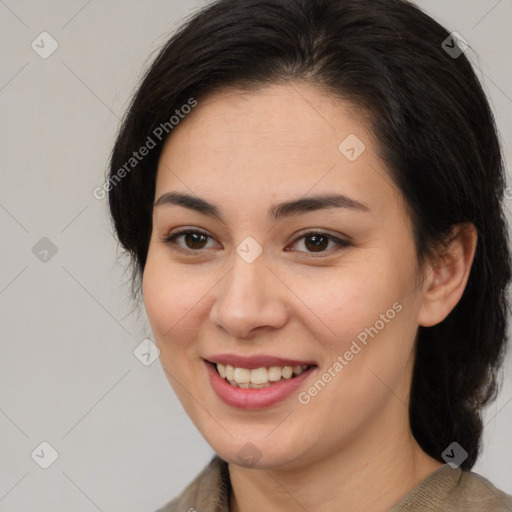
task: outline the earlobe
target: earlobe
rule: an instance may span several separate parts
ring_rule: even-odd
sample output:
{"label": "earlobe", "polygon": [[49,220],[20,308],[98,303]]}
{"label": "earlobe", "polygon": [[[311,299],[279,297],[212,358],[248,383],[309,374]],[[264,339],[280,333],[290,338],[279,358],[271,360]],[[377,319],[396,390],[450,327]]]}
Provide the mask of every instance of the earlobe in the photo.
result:
{"label": "earlobe", "polygon": [[418,317],[418,324],[425,327],[436,325],[446,318],[460,300],[467,284],[476,249],[478,236],[475,226],[471,223],[464,223],[453,227],[451,242],[448,247],[443,248],[436,260],[428,264],[425,270],[425,277],[423,283],[422,302]]}

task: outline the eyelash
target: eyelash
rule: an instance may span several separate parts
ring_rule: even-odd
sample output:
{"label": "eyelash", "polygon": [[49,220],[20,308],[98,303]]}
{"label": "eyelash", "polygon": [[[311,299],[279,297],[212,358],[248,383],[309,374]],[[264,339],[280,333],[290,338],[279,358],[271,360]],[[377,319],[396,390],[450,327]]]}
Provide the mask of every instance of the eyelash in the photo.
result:
{"label": "eyelash", "polygon": [[[192,253],[199,253],[207,249],[192,249],[180,247],[175,240],[188,234],[197,234],[202,235],[212,240],[212,237],[206,233],[199,230],[187,229],[189,230],[184,230],[174,233],[172,233],[162,239],[163,242],[176,246],[176,249],[183,252]],[[342,249],[350,245],[350,242],[338,238],[328,233],[317,231],[311,231],[301,235],[292,242],[292,245],[296,244],[299,240],[314,236],[319,236],[324,237],[333,242],[338,246],[334,249],[337,251]],[[332,251],[332,250],[318,252],[318,253],[306,251],[292,251],[305,253],[315,258],[321,258],[330,255]]]}

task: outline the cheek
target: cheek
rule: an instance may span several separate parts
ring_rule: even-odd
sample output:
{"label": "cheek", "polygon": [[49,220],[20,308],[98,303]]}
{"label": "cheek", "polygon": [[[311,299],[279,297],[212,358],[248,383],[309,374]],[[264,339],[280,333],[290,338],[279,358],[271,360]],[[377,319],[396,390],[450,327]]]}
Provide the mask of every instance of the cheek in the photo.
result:
{"label": "cheek", "polygon": [[193,276],[189,279],[170,265],[162,256],[152,254],[150,249],[143,276],[142,287],[145,308],[156,342],[162,345],[180,340],[176,335],[190,319],[190,315],[194,307],[198,303],[197,288],[193,283]]}
{"label": "cheek", "polygon": [[[308,288],[308,293],[304,295],[304,303],[315,314],[310,316],[309,323],[312,331],[323,334],[325,340],[333,339],[333,345],[339,344],[341,339],[349,342],[361,332],[377,323],[377,327],[382,327],[381,323],[389,319],[393,320],[396,315],[396,305],[394,310],[392,305],[398,302],[403,305],[405,295],[403,290],[408,289],[402,274],[397,277],[397,272],[383,264],[381,268],[367,264],[359,267],[353,266],[347,271],[340,271],[335,274],[326,273],[323,277],[315,279]],[[380,318],[384,314],[384,321]]]}
{"label": "cheek", "polygon": [[[322,319],[335,334],[319,337],[326,352],[325,367],[329,367],[337,361],[338,365],[334,368],[335,382],[331,389],[349,408],[370,396],[375,398],[375,405],[386,396],[387,388],[381,384],[383,381],[393,388],[403,376],[403,371],[413,349],[417,326],[415,322],[417,307],[415,294],[411,292],[412,273],[408,275],[404,267],[401,273],[395,266],[389,266],[385,269],[369,268],[367,272],[353,272],[343,278],[342,282],[331,281],[327,288],[333,292],[324,295],[317,287],[310,300],[315,300]],[[330,399],[326,395],[318,402],[328,406]],[[368,407],[374,407],[368,403]]]}

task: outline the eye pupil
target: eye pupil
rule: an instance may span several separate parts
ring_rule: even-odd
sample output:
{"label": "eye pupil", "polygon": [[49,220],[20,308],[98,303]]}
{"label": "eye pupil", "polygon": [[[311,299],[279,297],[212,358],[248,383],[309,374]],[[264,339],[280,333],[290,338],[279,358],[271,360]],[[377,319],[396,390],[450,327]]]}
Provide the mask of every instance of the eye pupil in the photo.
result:
{"label": "eye pupil", "polygon": [[203,248],[204,244],[206,241],[206,237],[204,234],[198,233],[186,233],[185,236],[186,246],[192,249],[199,249]]}
{"label": "eye pupil", "polygon": [[[306,247],[313,252],[319,252],[318,249],[322,250],[326,248],[329,242],[328,238],[322,235],[311,235],[306,238],[305,243]],[[308,243],[308,241],[312,241],[312,244]]]}

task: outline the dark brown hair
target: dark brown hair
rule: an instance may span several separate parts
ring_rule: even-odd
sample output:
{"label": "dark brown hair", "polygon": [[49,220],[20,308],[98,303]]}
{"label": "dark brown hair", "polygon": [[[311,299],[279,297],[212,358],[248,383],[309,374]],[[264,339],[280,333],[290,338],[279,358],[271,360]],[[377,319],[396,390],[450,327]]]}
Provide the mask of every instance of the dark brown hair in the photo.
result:
{"label": "dark brown hair", "polygon": [[[506,291],[511,275],[507,230],[503,213],[504,171],[494,119],[481,86],[465,54],[446,51],[458,47],[447,30],[411,3],[400,0],[218,0],[193,15],[164,45],[142,80],[125,117],[113,149],[110,165],[109,205],[118,240],[132,258],[134,291],[137,295],[150,241],[157,166],[163,143],[173,133],[171,128],[159,139],[153,135],[182,105],[228,86],[256,87],[289,81],[305,81],[322,86],[326,93],[348,100],[370,114],[372,132],[379,144],[380,155],[410,209],[418,258],[421,263],[447,237],[454,225],[469,222],[477,227],[478,241],[474,263],[462,298],[445,320],[430,328],[419,327],[410,403],[411,431],[425,452],[440,461],[443,450],[455,440],[469,453],[461,467],[471,469],[478,455],[482,430],[481,408],[496,397],[498,369],[502,363],[506,344],[506,323],[509,312]],[[119,171],[150,137],[156,145],[119,180]]]}

